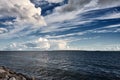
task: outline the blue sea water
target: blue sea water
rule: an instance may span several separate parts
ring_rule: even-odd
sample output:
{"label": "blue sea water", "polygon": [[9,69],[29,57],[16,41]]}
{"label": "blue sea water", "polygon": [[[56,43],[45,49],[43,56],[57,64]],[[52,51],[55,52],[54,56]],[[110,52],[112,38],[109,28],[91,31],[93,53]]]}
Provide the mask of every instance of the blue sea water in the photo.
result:
{"label": "blue sea water", "polygon": [[5,51],[7,52],[0,52],[0,66],[5,66],[13,70],[27,75],[36,77],[39,80],[120,80],[120,52],[111,51],[101,51],[103,52],[97,51],[48,51],[28,52],[30,51],[26,52],[22,51],[23,52],[12,51],[14,52]]}

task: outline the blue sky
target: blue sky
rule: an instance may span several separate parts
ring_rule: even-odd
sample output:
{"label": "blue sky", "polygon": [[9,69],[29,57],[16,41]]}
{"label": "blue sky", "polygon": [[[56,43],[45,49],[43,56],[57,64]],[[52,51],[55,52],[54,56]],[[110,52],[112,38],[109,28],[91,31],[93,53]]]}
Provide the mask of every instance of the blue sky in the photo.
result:
{"label": "blue sky", "polygon": [[43,50],[108,50],[112,50],[119,51],[120,49],[120,4],[119,6],[120,0],[90,0],[29,0],[14,0],[1,0],[0,3],[0,50],[32,50],[36,51]]}

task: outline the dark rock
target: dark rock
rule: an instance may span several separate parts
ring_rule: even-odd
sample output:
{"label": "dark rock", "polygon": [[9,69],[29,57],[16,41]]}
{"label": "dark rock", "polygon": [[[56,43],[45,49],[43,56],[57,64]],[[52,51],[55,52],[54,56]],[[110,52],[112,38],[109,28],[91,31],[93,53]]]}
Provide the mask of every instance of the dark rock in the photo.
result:
{"label": "dark rock", "polygon": [[36,80],[34,79],[30,78],[27,76],[20,73],[17,73],[7,68],[2,66],[1,68],[0,66],[0,80]]}

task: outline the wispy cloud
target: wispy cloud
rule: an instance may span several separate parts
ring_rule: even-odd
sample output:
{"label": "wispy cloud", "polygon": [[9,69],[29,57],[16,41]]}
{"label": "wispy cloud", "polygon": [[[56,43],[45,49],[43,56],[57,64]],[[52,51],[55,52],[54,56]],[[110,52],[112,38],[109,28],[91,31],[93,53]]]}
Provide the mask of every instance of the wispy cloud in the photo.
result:
{"label": "wispy cloud", "polygon": [[0,28],[0,34],[2,34],[7,32],[9,31],[5,28]]}

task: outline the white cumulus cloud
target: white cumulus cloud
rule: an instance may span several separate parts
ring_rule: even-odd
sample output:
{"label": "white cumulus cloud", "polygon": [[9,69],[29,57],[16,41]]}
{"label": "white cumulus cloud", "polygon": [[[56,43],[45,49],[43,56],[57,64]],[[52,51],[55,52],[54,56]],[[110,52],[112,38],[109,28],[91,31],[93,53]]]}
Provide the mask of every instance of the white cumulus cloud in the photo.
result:
{"label": "white cumulus cloud", "polygon": [[46,25],[46,24],[42,16],[41,15],[41,9],[39,8],[35,8],[34,4],[33,4],[28,0],[0,0],[0,16],[1,18],[6,17],[14,17],[17,19],[13,20],[18,24],[31,24],[36,25],[39,26],[37,25],[41,26]]}

